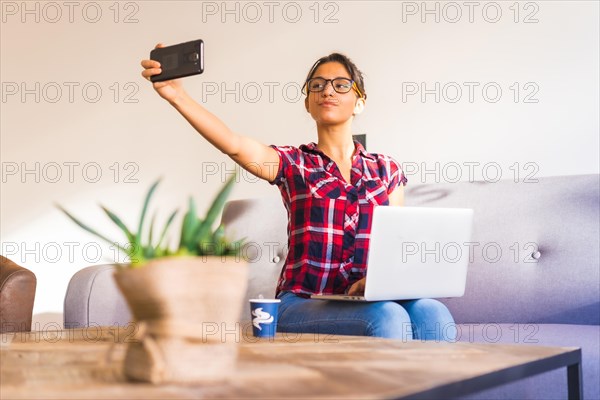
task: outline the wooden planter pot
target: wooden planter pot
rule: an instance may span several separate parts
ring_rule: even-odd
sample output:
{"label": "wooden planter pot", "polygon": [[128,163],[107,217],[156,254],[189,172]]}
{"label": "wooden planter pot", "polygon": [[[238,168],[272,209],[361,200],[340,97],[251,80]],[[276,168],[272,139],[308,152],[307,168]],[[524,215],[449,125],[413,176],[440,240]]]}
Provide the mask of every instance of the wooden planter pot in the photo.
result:
{"label": "wooden planter pot", "polygon": [[114,275],[117,284],[127,301],[136,322],[136,340],[129,342],[124,363],[124,373],[129,379],[156,383],[179,382],[212,382],[225,380],[235,367],[241,335],[232,335],[238,324],[248,283],[248,266],[245,261],[231,257],[170,257],[154,260],[139,269],[118,269]]}

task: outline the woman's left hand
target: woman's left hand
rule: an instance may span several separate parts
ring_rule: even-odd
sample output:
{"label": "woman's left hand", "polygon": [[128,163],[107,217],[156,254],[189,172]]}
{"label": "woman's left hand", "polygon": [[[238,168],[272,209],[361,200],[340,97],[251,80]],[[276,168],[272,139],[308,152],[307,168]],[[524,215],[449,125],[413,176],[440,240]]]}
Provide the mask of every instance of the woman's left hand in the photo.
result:
{"label": "woman's left hand", "polygon": [[349,289],[347,293],[348,295],[355,296],[360,296],[364,295],[364,293],[366,278],[362,278],[362,279],[354,283]]}

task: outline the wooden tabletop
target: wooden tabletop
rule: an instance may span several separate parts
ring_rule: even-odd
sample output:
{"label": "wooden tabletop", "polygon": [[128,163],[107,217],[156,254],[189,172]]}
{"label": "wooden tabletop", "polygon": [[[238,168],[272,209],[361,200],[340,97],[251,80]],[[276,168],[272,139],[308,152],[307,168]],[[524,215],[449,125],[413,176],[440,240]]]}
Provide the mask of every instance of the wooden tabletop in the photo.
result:
{"label": "wooden tabletop", "polygon": [[238,367],[224,383],[208,385],[158,385],[126,382],[121,372],[125,346],[123,342],[131,338],[127,330],[110,327],[96,328],[81,330],[21,333],[0,335],[0,399],[133,399],[216,398],[309,398],[328,399],[351,398],[401,398],[442,386],[471,379],[508,368],[572,353],[579,349],[536,346],[387,340],[378,338],[303,334],[280,334],[274,339],[240,338],[240,354]]}

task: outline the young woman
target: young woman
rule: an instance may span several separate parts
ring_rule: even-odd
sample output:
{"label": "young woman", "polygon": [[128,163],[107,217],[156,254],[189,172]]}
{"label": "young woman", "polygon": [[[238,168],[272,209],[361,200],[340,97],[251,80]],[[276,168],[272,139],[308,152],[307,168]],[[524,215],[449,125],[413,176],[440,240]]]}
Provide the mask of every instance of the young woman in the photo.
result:
{"label": "young woman", "polygon": [[[289,252],[277,286],[277,296],[280,300],[278,330],[284,332],[310,332],[430,340],[455,340],[456,330],[452,316],[441,302],[431,299],[361,303],[314,300],[308,297],[314,293],[335,294],[339,293],[360,294],[364,291],[367,252],[370,234],[372,210],[377,205],[403,206],[403,187],[407,180],[398,162],[385,155],[369,153],[357,142],[353,141],[351,127],[354,116],[362,112],[365,106],[366,96],[362,74],[350,59],[337,52],[318,60],[310,70],[305,82],[305,107],[316,123],[318,142],[297,147],[287,146],[268,146],[250,138],[231,131],[224,123],[191,98],[182,87],[180,80],[153,83],[154,89],[166,100],[209,142],[245,169],[279,188],[288,214]],[[142,60],[142,76],[148,79],[161,71],[159,62]]]}

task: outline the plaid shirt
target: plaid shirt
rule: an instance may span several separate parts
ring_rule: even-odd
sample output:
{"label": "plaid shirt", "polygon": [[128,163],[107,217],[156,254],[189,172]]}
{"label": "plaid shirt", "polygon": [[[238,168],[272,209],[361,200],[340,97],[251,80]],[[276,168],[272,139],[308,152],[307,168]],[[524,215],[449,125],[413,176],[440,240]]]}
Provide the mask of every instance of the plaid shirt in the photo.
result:
{"label": "plaid shirt", "polygon": [[352,284],[365,276],[373,210],[376,205],[389,205],[388,195],[402,184],[406,185],[407,180],[398,162],[387,156],[366,152],[361,143],[355,142],[356,150],[352,163],[350,184],[345,181],[335,163],[316,147],[315,142],[298,148],[290,146],[270,146],[278,152],[280,160],[277,176],[271,183],[279,187],[288,215],[288,254],[277,285],[277,294],[283,291],[290,291],[300,295],[344,293]]}

